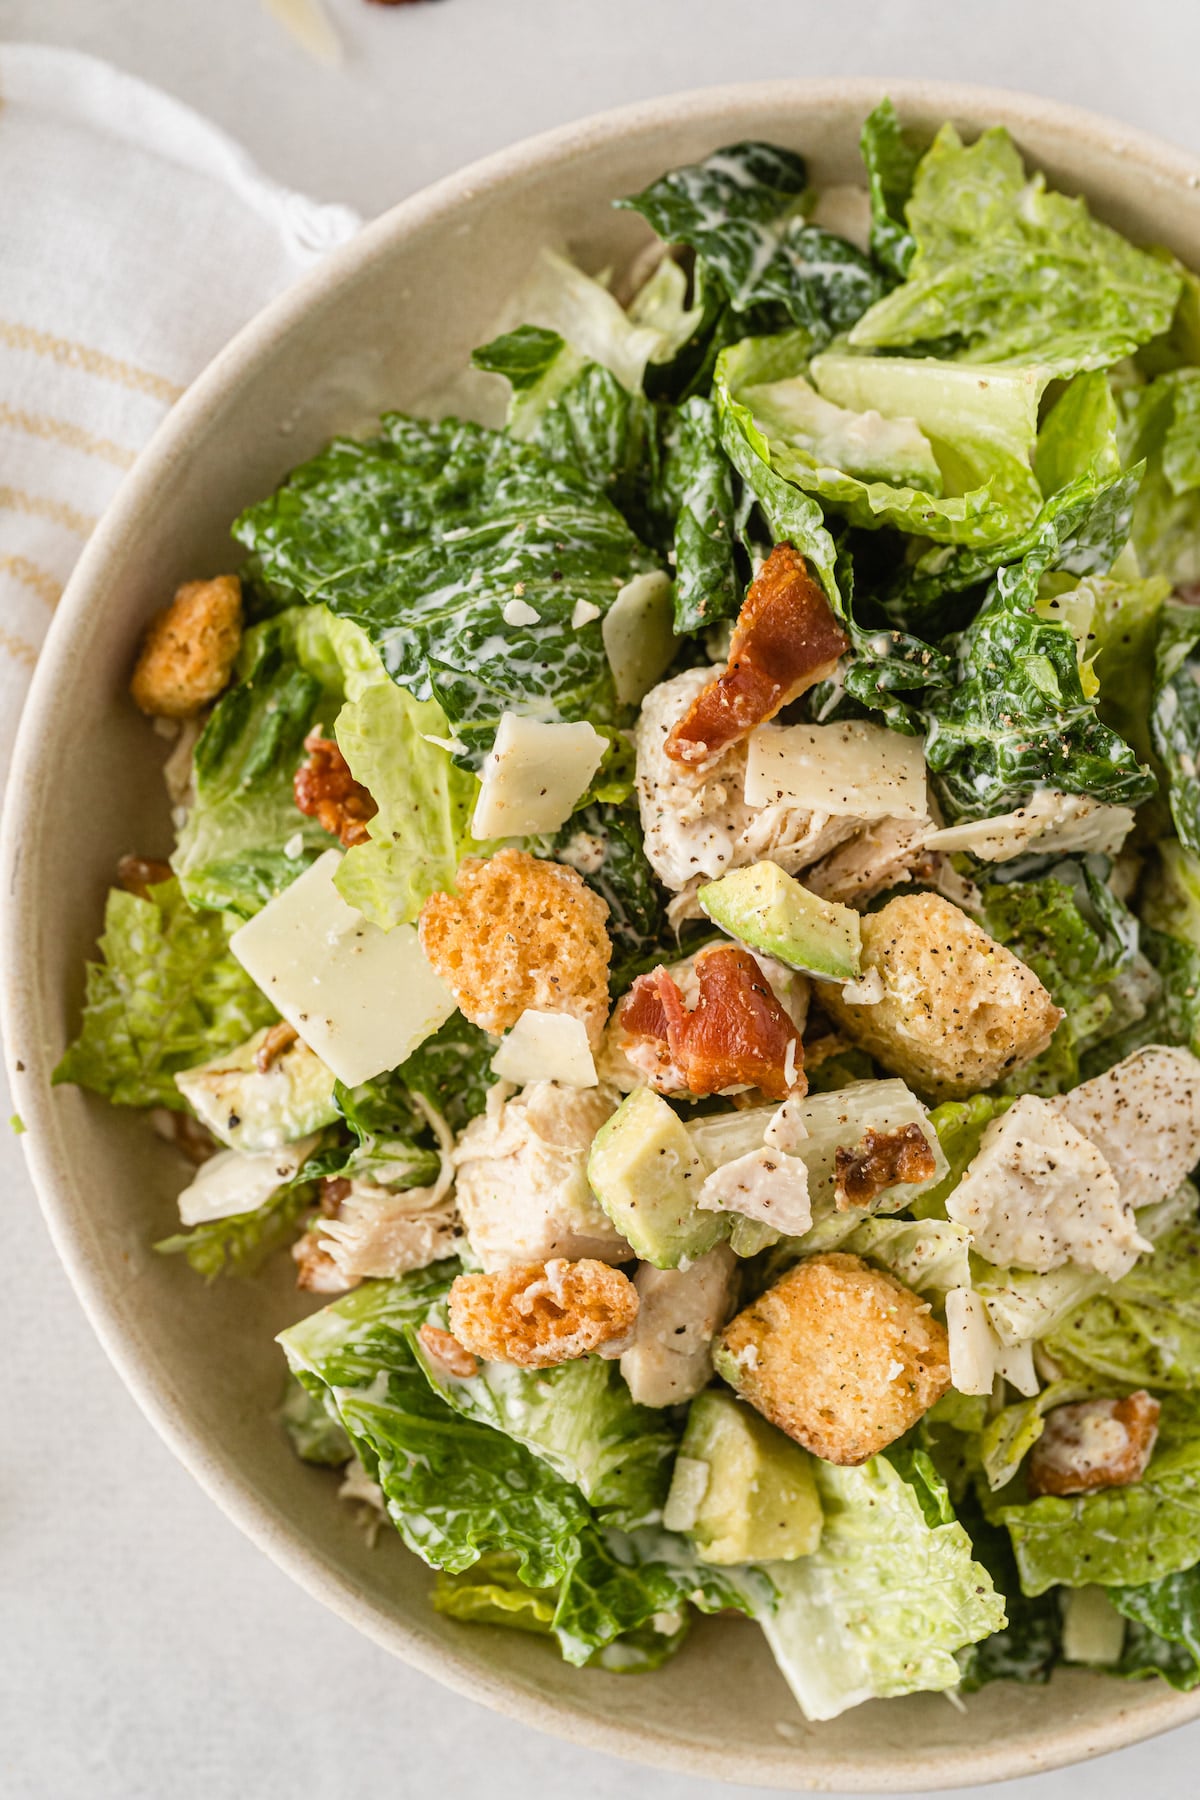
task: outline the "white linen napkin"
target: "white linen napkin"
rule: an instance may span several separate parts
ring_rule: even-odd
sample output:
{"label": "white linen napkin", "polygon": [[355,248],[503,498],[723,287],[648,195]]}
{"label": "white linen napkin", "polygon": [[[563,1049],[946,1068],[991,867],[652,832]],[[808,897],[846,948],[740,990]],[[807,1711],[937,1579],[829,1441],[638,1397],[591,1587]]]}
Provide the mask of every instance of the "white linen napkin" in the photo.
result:
{"label": "white linen napkin", "polygon": [[355,233],[361,221],[345,207],[317,204],[274,183],[225,135],[177,101],[87,55],[30,45],[0,45],[0,575],[0,786],[7,774],[17,720],[51,614],[87,536],[137,454],[187,384],[246,320],[323,255]]}

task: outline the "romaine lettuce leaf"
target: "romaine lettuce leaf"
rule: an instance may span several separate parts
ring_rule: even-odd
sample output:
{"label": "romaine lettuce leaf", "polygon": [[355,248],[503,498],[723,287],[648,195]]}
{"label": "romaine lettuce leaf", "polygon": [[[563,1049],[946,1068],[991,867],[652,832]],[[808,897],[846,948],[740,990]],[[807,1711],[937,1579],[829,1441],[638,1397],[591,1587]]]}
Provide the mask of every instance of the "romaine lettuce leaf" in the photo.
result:
{"label": "romaine lettuce leaf", "polygon": [[904,216],[917,246],[904,282],[860,319],[849,334],[852,346],[879,350],[922,345],[973,363],[1009,364],[1044,362],[1059,376],[1111,366],[1169,328],[1182,285],[1174,269],[1091,218],[1085,202],[1047,191],[1042,175],[1027,178],[1018,150],[1003,127],[987,131],[966,147],[952,124],[945,124],[917,168]]}
{"label": "romaine lettuce leaf", "polygon": [[249,630],[243,639],[235,682],[218,701],[196,745],[193,758],[195,794],[171,862],[190,904],[250,916],[293,880],[332,841],[316,820],[301,814],[294,803],[293,776],[304,758],[303,739],[315,725],[330,733],[342,701],[342,673],[322,610],[289,608]]}
{"label": "romaine lettuce leaf", "polygon": [[1133,515],[1132,540],[1145,573],[1164,576],[1174,585],[1200,580],[1200,368],[1184,368],[1163,374],[1142,388],[1126,388],[1121,397],[1123,446],[1127,461],[1145,459],[1146,469]]}
{"label": "romaine lettuce leaf", "polygon": [[1157,1673],[1173,1687],[1188,1690],[1200,1683],[1200,1567],[1194,1567],[1139,1586],[1109,1588],[1107,1597],[1129,1622],[1121,1661],[1114,1672],[1131,1677]]}
{"label": "romaine lettuce leaf", "polygon": [[735,314],[765,316],[773,322],[755,322],[753,328],[771,330],[789,323],[806,329],[822,342],[849,327],[882,292],[882,283],[867,257],[840,237],[807,224],[805,214],[807,175],[803,158],[786,149],[759,142],[744,142],[720,148],[702,162],[669,172],[639,194],[617,203],[640,213],[666,243],[690,245]]}
{"label": "romaine lettuce leaf", "polygon": [[83,1085],[120,1105],[188,1110],[173,1076],[236,1046],[278,1016],[228,950],[228,936],[239,921],[215,913],[195,914],[189,908],[175,879],[150,888],[147,899],[115,888],[107,897],[100,963],[89,963],[81,1031],[54,1071],[53,1082]]}
{"label": "romaine lettuce leaf", "polygon": [[918,247],[904,215],[917,169],[925,151],[902,129],[893,102],[887,97],[867,116],[859,142],[868,178],[872,218],[870,246],[873,259],[899,280],[903,281]]}
{"label": "romaine lettuce leaf", "polygon": [[1200,744],[1200,606],[1168,600],[1160,615],[1155,655],[1155,683],[1151,715],[1151,741],[1167,773],[1167,795],[1178,838],[1189,850],[1200,851],[1200,777],[1197,772]]}
{"label": "romaine lettuce leaf", "polygon": [[266,1259],[296,1237],[302,1217],[313,1203],[313,1190],[309,1182],[299,1178],[278,1190],[262,1206],[253,1211],[210,1220],[156,1242],[153,1248],[160,1254],[183,1254],[192,1270],[210,1282],[224,1272],[245,1276],[256,1274]]}
{"label": "romaine lettuce leaf", "polygon": [[1069,1314],[1045,1340],[1048,1351],[1070,1371],[1133,1388],[1190,1392],[1200,1387],[1200,1223],[1194,1217],[1178,1225],[1155,1245],[1154,1255],[1141,1258],[1129,1272],[1106,1291],[1087,1300]]}
{"label": "romaine lettuce leaf", "polygon": [[1000,1490],[1015,1478],[1024,1459],[1043,1434],[1046,1414],[1055,1407],[1088,1398],[1098,1390],[1090,1381],[1072,1379],[1051,1381],[1037,1395],[1006,1406],[990,1417],[980,1433],[978,1451],[981,1472],[993,1492]]}
{"label": "romaine lettuce leaf", "polygon": [[1036,1596],[1056,1584],[1077,1587],[1095,1583],[1105,1586],[1138,1585],[1191,1568],[1200,1558],[1200,1418],[1192,1395],[1167,1394],[1163,1400],[1158,1441],[1145,1475],[1136,1484],[1099,1490],[1071,1499],[1045,1495],[1029,1501],[1019,1479],[995,1495],[981,1495],[986,1514],[1009,1530],[1025,1593]]}
{"label": "romaine lettuce leaf", "polygon": [[743,598],[735,561],[734,536],[734,497],[730,466],[721,448],[717,416],[712,401],[698,396],[687,399],[672,416],[662,475],[664,491],[674,516],[675,590],[674,628],[681,634],[698,631],[736,614]]}
{"label": "romaine lettuce leaf", "polygon": [[[619,715],[600,624],[622,585],[655,565],[613,506],[572,466],[553,461],[506,435],[453,419],[434,424],[388,414],[379,437],[363,442],[341,439],[292,474],[278,492],[241,515],[234,532],[252,553],[256,576],[276,599],[301,598],[356,622],[371,639],[390,677],[419,700],[438,699],[454,736],[468,747],[455,760],[478,767],[504,710],[612,727]],[[596,609],[595,618],[579,626],[571,623],[581,600]]]}
{"label": "romaine lettuce leaf", "polygon": [[[636,976],[662,961],[669,943],[671,957],[687,951],[686,931],[678,944],[667,917],[668,898],[644,855],[642,827],[635,802],[618,805],[590,803],[575,813],[548,847],[548,854],[574,868],[609,907],[607,928],[612,944],[609,986],[614,999],[626,990]],[[701,935],[710,935],[706,925]]]}
{"label": "romaine lettuce leaf", "polygon": [[1059,1660],[1061,1645],[1061,1616],[1058,1596],[1054,1592],[1032,1598],[1023,1594],[1008,1535],[1003,1529],[990,1525],[970,1500],[961,1509],[976,1560],[986,1568],[1006,1607],[1007,1623],[1003,1629],[960,1652],[958,1660],[962,1671],[961,1692],[972,1693],[994,1680],[1007,1679],[1029,1684],[1044,1684]]}
{"label": "romaine lettuce leaf", "polygon": [[813,1461],[824,1514],[822,1538],[815,1553],[793,1562],[767,1565],[780,1597],[776,1609],[760,1620],[774,1655],[807,1719],[827,1719],[868,1698],[955,1687],[960,1677],[955,1653],[1004,1626],[1004,1605],[985,1570],[973,1560],[970,1540],[960,1523],[929,1524],[916,1491],[885,1456],[854,1469]]}
{"label": "romaine lettuce leaf", "polygon": [[325,1466],[339,1466],[349,1461],[353,1453],[351,1444],[344,1430],[330,1411],[323,1395],[313,1394],[289,1371],[279,1413],[280,1421],[293,1448],[301,1460]]}
{"label": "romaine lettuce leaf", "polygon": [[[485,1109],[488,1089],[495,1083],[490,1067],[498,1042],[457,1012],[429,1038],[389,1077],[380,1077],[368,1087],[385,1086],[419,1094],[455,1133],[461,1132],[470,1120]],[[353,1125],[357,1118],[347,1112]]]}
{"label": "romaine lettuce leaf", "polygon": [[[910,1220],[875,1218],[864,1220],[842,1243],[839,1248],[882,1266],[914,1291],[929,1295],[937,1306],[942,1304],[949,1289],[971,1286],[969,1246],[971,1237],[966,1228],[942,1219],[931,1218]],[[928,1195],[917,1196],[917,1206]]]}

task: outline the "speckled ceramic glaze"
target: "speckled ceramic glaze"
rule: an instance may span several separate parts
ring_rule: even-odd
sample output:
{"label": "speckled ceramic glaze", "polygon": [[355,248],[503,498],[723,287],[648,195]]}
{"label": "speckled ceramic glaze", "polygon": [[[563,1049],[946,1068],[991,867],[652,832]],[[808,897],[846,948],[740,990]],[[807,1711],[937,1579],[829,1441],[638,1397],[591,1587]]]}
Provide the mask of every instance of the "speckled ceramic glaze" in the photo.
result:
{"label": "speckled ceramic glaze", "polygon": [[1042,1690],[997,1683],[956,1710],[942,1695],[873,1703],[817,1727],[802,1720],[756,1629],[741,1621],[703,1620],[676,1661],[644,1678],[569,1669],[540,1639],[442,1620],[429,1607],[430,1572],[391,1537],[372,1550],[326,1474],[298,1464],[270,1416],[280,1392],[281,1359],[272,1337],[299,1309],[287,1259],[259,1282],[203,1285],[180,1259],[160,1259],[149,1246],[170,1227],[181,1169],[143,1121],[73,1089],[51,1090],[50,1073],[73,1028],[108,880],[121,852],[163,853],[170,839],[158,768],[164,750],[125,695],[140,626],[180,579],[235,566],[229,521],[337,431],[360,428],[383,407],[417,407],[460,369],[542,244],[564,245],[587,266],[622,265],[646,235],[641,221],[608,205],[665,170],[741,137],[767,138],[805,151],[817,186],[859,179],[857,139],[864,114],[889,90],[907,122],[931,127],[950,117],[969,133],[999,121],[1058,187],[1085,193],[1102,217],[1141,241],[1162,243],[1200,265],[1200,165],[1151,139],[1089,115],[1003,92],[932,84],[795,81],[710,90],[614,112],[536,139],[474,166],[397,207],[242,332],[175,407],[92,539],[57,613],[24,718],[4,828],[4,1000],[9,1068],[35,1183],[60,1254],[104,1346],[147,1415],[219,1505],[307,1589],[388,1649],[470,1697],[574,1741],[693,1773],[774,1787],[893,1792],[959,1785],[1034,1772],[1128,1744],[1200,1714],[1200,1697],[1065,1672]]}

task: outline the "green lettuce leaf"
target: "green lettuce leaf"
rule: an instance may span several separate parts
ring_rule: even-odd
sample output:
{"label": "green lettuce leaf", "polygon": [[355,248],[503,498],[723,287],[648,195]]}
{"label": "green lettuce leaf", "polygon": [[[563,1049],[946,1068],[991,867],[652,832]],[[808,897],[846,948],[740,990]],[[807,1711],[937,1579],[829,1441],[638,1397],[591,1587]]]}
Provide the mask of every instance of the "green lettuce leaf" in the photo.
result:
{"label": "green lettuce leaf", "polygon": [[175,1074],[235,1047],[278,1016],[228,950],[228,936],[239,921],[190,911],[176,879],[152,887],[145,899],[119,889],[110,890],[106,904],[105,929],[99,944],[102,961],[88,964],[86,995],[80,1034],[55,1069],[53,1082],[84,1085],[119,1105],[188,1109],[174,1081]]}
{"label": "green lettuce leaf", "polygon": [[930,1121],[937,1134],[940,1146],[950,1165],[949,1171],[940,1182],[915,1198],[909,1209],[917,1219],[941,1220],[946,1218],[945,1201],[960,1182],[968,1164],[978,1152],[983,1133],[989,1123],[1012,1104],[1012,1098],[979,1094],[966,1100],[942,1102],[930,1112]]}
{"label": "green lettuce leaf", "polygon": [[1043,1435],[1046,1414],[1055,1407],[1087,1398],[1097,1391],[1087,1380],[1066,1379],[1051,1382],[1035,1396],[1006,1406],[990,1417],[980,1433],[978,1451],[981,1472],[993,1492],[1000,1490],[1015,1478],[1024,1458]]}
{"label": "green lettuce leaf", "polygon": [[322,1395],[313,1394],[289,1371],[279,1417],[291,1445],[301,1460],[325,1466],[339,1466],[349,1461],[353,1453],[349,1439]]}
{"label": "green lettuce leaf", "polygon": [[[619,714],[599,623],[624,583],[655,564],[616,511],[572,465],[552,462],[530,445],[461,421],[424,422],[388,414],[379,437],[365,442],[341,439],[292,474],[279,492],[243,513],[234,530],[251,553],[257,577],[275,599],[303,598],[358,624],[372,641],[390,677],[420,701],[435,697],[464,750],[455,760],[478,767],[504,710],[612,727]],[[503,616],[518,600],[537,622],[509,624]],[[596,618],[578,628],[571,623],[580,600],[596,608]]]}
{"label": "green lettuce leaf", "polygon": [[1127,388],[1121,394],[1122,440],[1127,461],[1145,460],[1146,470],[1132,518],[1132,540],[1145,573],[1164,576],[1174,585],[1200,580],[1200,368],[1183,368],[1163,374],[1145,386]]}
{"label": "green lettuce leaf", "polygon": [[644,855],[642,830],[636,804],[611,805],[591,803],[573,815],[548,848],[550,855],[574,868],[609,907],[607,929],[613,946],[609,988],[614,998],[626,990],[637,975],[680,953],[681,946],[667,920],[668,898]]}
{"label": "green lettuce leaf", "polygon": [[1004,1628],[960,1652],[961,1692],[973,1693],[994,1680],[1012,1680],[1028,1684],[1044,1685],[1061,1656],[1061,1616],[1058,1596],[1053,1593],[1028,1598],[1023,1592],[1007,1532],[988,1523],[976,1505],[968,1501],[961,1509],[976,1560],[987,1570],[998,1593],[1003,1596],[1008,1621]]}
{"label": "green lettuce leaf", "polygon": [[331,839],[316,821],[301,814],[294,803],[293,776],[304,758],[303,739],[315,725],[330,733],[342,701],[342,671],[330,637],[328,616],[317,610],[291,608],[248,630],[242,642],[235,682],[218,701],[196,744],[193,758],[195,795],[171,862],[190,904],[250,917],[301,873],[315,855],[330,847]]}
{"label": "green lettuce leaf", "polygon": [[1004,1627],[1004,1605],[985,1570],[972,1557],[971,1541],[960,1523],[929,1524],[918,1492],[884,1456],[854,1469],[813,1462],[824,1513],[823,1535],[815,1553],[790,1563],[767,1565],[780,1597],[776,1610],[761,1620],[769,1644],[807,1719],[829,1719],[868,1698],[955,1687],[960,1679],[956,1652]]}
{"label": "green lettuce leaf", "polygon": [[495,1083],[490,1067],[498,1042],[457,1013],[429,1038],[389,1077],[381,1077],[376,1080],[421,1096],[455,1133],[461,1132],[470,1120],[485,1109],[488,1089]]}
{"label": "green lettuce leaf", "polygon": [[904,216],[916,245],[904,282],[860,319],[849,334],[852,346],[880,350],[922,345],[970,362],[1014,365],[1038,360],[1059,376],[1111,366],[1170,328],[1182,282],[1174,269],[1091,218],[1085,202],[1047,191],[1042,175],[1027,178],[1018,151],[1004,128],[993,128],[966,147],[952,124],[945,124],[917,168]]}
{"label": "green lettuce leaf", "polygon": [[1154,748],[1166,771],[1168,800],[1178,839],[1191,851],[1200,851],[1200,780],[1196,771],[1200,748],[1200,607],[1168,600],[1160,616],[1155,655],[1155,683],[1151,715],[1151,734]]}
{"label": "green lettuce leaf", "polygon": [[1200,1434],[1195,1403],[1190,1395],[1167,1394],[1163,1400],[1158,1441],[1143,1479],[1132,1485],[1099,1490],[1071,1499],[1046,1495],[1030,1500],[1024,1497],[1020,1480],[995,1495],[981,1497],[988,1517],[1008,1528],[1025,1593],[1036,1596],[1056,1584],[1077,1587],[1094,1583],[1105,1586],[1135,1586],[1186,1570],[1200,1561]]}
{"label": "green lettuce leaf", "polygon": [[1107,1597],[1129,1622],[1121,1662],[1115,1672],[1131,1677],[1158,1674],[1174,1687],[1188,1691],[1200,1682],[1200,1567],[1194,1567],[1139,1586],[1109,1588]]}
{"label": "green lettuce leaf", "polygon": [[1187,1392],[1200,1388],[1200,1222],[1193,1218],[1183,1222],[1158,1242],[1153,1255],[1144,1257],[1107,1291],[1091,1297],[1070,1313],[1045,1340],[1048,1351],[1071,1371],[1131,1388]]}
{"label": "green lettuce leaf", "polygon": [[755,329],[776,329],[788,322],[806,329],[823,342],[849,327],[882,292],[882,284],[869,259],[844,239],[808,224],[805,215],[807,176],[803,159],[794,152],[760,142],[744,142],[720,148],[702,162],[669,172],[639,194],[617,203],[640,213],[666,243],[690,245],[735,314],[767,316],[776,323],[755,323]]}
{"label": "green lettuce leaf", "polygon": [[254,1275],[269,1257],[296,1237],[303,1216],[313,1204],[313,1190],[309,1182],[298,1179],[280,1189],[260,1207],[252,1211],[205,1222],[156,1242],[154,1248],[159,1254],[183,1254],[192,1270],[209,1281],[226,1272],[242,1276]]}
{"label": "green lettuce leaf", "polygon": [[[969,1246],[970,1238],[965,1228],[939,1218],[908,1220],[873,1218],[864,1220],[838,1247],[882,1266],[914,1291],[931,1296],[936,1305],[942,1305],[949,1289],[971,1286]],[[929,1195],[918,1195],[917,1205]]]}
{"label": "green lettuce leaf", "polygon": [[743,596],[735,562],[734,495],[729,462],[721,449],[718,418],[711,400],[696,396],[686,400],[672,417],[662,478],[670,510],[674,513],[675,593],[674,626],[679,634],[694,632],[737,614]]}
{"label": "green lettuce leaf", "polygon": [[924,150],[902,129],[893,102],[887,97],[867,116],[859,142],[867,173],[872,215],[870,246],[873,258],[898,280],[904,279],[918,248],[904,214]]}

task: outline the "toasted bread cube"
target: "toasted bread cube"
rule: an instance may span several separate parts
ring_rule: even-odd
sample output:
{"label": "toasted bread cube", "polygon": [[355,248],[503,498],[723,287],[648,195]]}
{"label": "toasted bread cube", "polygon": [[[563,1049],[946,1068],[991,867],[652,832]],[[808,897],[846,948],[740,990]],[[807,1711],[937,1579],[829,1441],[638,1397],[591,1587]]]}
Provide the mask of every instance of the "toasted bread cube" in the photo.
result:
{"label": "toasted bread cube", "polygon": [[834,983],[822,987],[821,1002],[847,1035],[924,1096],[936,1100],[964,1097],[990,1086],[1046,1049],[1063,1015],[1034,973],[1006,948],[996,943],[959,908],[936,894],[925,892],[896,898],[861,922],[863,986],[874,969],[882,982],[883,996],[873,1004],[851,1004]]}
{"label": "toasted bread cube", "polygon": [[242,625],[241,585],[235,576],[223,576],[185,584],[178,589],[171,604],[150,621],[131,681],[131,693],[138,707],[149,715],[180,719],[193,717],[218,697],[229,682],[241,643]]}
{"label": "toasted bread cube", "polygon": [[1030,1454],[1026,1478],[1030,1495],[1074,1496],[1104,1488],[1129,1485],[1141,1479],[1147,1468],[1157,1437],[1161,1403],[1142,1389],[1124,1399],[1100,1398],[1060,1406],[1047,1413],[1043,1434]]}
{"label": "toasted bread cube", "polygon": [[608,906],[571,867],[508,848],[485,861],[467,857],[458,869],[457,894],[434,893],[424,904],[419,923],[420,942],[426,958],[455,997],[465,1018],[496,1035],[512,1027],[526,1010],[567,1013],[585,1023],[593,1047],[597,1044],[608,1014],[608,971],[612,948],[606,928]]}
{"label": "toasted bread cube", "polygon": [[490,1361],[502,1361],[529,1368],[547,1368],[597,1352],[611,1358],[628,1349],[640,1304],[634,1284],[621,1272],[599,1261],[555,1259],[545,1263],[518,1264],[493,1274],[472,1273],[458,1276],[449,1294],[449,1322],[452,1335],[463,1349]]}
{"label": "toasted bread cube", "polygon": [[897,1280],[847,1253],[828,1253],[803,1261],[732,1320],[718,1339],[714,1359],[717,1372],[773,1424],[825,1461],[850,1466],[866,1461],[908,1430],[951,1386],[947,1330],[932,1317],[930,1306]]}

